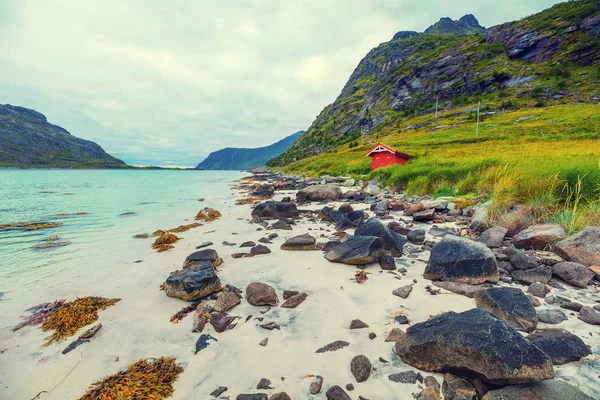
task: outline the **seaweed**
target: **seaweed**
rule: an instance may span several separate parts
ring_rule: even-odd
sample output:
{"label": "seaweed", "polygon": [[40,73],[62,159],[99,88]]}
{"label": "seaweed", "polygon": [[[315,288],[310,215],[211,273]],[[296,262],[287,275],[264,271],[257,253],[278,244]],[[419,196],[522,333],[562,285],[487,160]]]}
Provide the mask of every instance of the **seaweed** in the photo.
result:
{"label": "seaweed", "polygon": [[48,216],[51,217],[67,217],[81,215],[86,215],[89,213],[85,212],[77,212],[73,213],[61,213],[50,215]]}
{"label": "seaweed", "polygon": [[125,216],[134,215],[137,213],[135,212],[129,211],[131,212],[124,212],[118,215],[121,216]]}
{"label": "seaweed", "polygon": [[241,198],[237,200],[236,200],[235,204],[238,205],[245,205],[249,204],[253,205],[261,201],[261,199],[257,197],[244,197],[246,198]]}
{"label": "seaweed", "polygon": [[150,237],[150,234],[144,233],[142,234],[137,234],[133,236],[133,238],[138,239],[145,239]]}
{"label": "seaweed", "polygon": [[191,312],[195,311],[200,302],[198,301],[184,307],[179,311],[173,315],[171,316],[170,321],[171,322],[176,324]]}
{"label": "seaweed", "polygon": [[59,310],[67,300],[62,299],[51,303],[42,303],[36,306],[30,308],[25,311],[29,311],[33,314],[29,317],[25,317],[25,320],[16,325],[12,330],[13,332],[18,330],[26,326],[33,326],[41,324],[45,320],[49,314]]}
{"label": "seaweed", "polygon": [[156,239],[152,246],[155,249],[159,252],[163,252],[174,248],[173,244],[181,239],[173,233],[163,233]]}
{"label": "seaweed", "polygon": [[203,208],[205,209],[199,211],[195,218],[195,220],[202,220],[207,222],[211,222],[220,218],[222,215],[218,210],[210,208]]}
{"label": "seaweed", "polygon": [[178,233],[185,232],[191,229],[203,226],[203,224],[199,223],[191,223],[193,224],[181,225],[176,228],[168,230],[167,232]]}
{"label": "seaweed", "polygon": [[71,243],[70,241],[65,241],[51,240],[49,239],[43,243],[41,243],[37,245],[31,247],[37,250],[41,250],[65,246]]}
{"label": "seaweed", "polygon": [[112,299],[94,296],[79,298],[73,301],[64,303],[58,310],[49,314],[42,322],[42,331],[55,330],[53,334],[46,338],[45,347],[56,341],[62,341],[75,334],[77,330],[98,320],[98,311],[113,305],[121,300],[120,298]]}
{"label": "seaweed", "polygon": [[172,385],[183,371],[183,367],[179,366],[175,363],[175,358],[161,357],[155,360],[140,360],[128,366],[127,370],[118,372],[92,384],[90,388],[79,400],[99,400],[138,399],[159,400],[167,398],[172,395],[174,390]]}
{"label": "seaweed", "polygon": [[54,222],[27,221],[29,222],[20,222],[5,224],[0,224],[0,229],[12,229],[30,231],[35,231],[43,229],[47,229],[59,227],[63,225],[62,223]]}
{"label": "seaweed", "polygon": [[369,272],[365,272],[365,271],[360,270],[355,273],[355,279],[356,283],[360,284],[364,284],[368,279]]}

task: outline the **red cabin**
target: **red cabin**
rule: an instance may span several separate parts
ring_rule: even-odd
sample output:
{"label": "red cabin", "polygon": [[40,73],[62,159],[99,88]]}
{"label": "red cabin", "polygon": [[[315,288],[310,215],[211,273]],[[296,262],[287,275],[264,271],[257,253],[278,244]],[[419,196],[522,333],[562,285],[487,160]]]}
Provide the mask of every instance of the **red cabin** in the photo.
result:
{"label": "red cabin", "polygon": [[404,164],[412,157],[408,155],[397,151],[391,148],[380,143],[378,143],[375,147],[370,150],[366,155],[372,157],[372,171],[382,167],[399,164]]}

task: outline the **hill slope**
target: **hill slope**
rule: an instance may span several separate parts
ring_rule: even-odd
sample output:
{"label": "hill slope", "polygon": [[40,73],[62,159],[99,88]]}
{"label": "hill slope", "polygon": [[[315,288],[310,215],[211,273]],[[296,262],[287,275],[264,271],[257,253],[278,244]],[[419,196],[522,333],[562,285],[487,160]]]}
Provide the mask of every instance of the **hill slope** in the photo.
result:
{"label": "hill slope", "polygon": [[250,169],[262,167],[271,159],[277,156],[289,148],[305,131],[299,131],[269,146],[258,148],[225,148],[212,153],[203,161],[197,165],[196,169],[217,170],[237,170]]}
{"label": "hill slope", "polygon": [[[430,33],[398,32],[391,41],[380,45],[369,52],[360,62],[336,100],[325,108],[302,137],[288,150],[269,162],[268,166],[282,166],[354,141],[363,135],[375,135],[395,124],[408,121],[415,116],[433,113],[438,99],[441,110],[450,110],[482,100],[492,99],[527,106],[553,104],[568,101],[585,102],[594,101],[598,89],[585,78],[576,87],[570,80],[571,75],[595,77],[600,59],[600,8],[597,0],[576,0],[560,4],[525,19],[493,27],[479,33],[474,17],[466,16],[451,23],[445,19],[428,29]],[[458,25],[470,26],[474,29],[454,30]]]}
{"label": "hill slope", "polygon": [[96,143],[73,136],[65,129],[49,123],[43,114],[26,108],[8,105],[0,105],[0,167],[53,168],[117,168],[128,167],[124,162],[108,154]]}

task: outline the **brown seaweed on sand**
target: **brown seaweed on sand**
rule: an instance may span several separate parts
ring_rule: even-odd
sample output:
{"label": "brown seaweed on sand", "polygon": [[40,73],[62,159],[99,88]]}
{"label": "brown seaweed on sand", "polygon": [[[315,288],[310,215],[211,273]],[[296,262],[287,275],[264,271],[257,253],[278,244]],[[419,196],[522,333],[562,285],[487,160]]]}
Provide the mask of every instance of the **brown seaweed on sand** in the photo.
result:
{"label": "brown seaweed on sand", "polygon": [[237,200],[236,200],[235,204],[238,205],[245,205],[249,204],[253,205],[261,201],[262,200],[258,197],[244,197],[246,198],[241,198]]}
{"label": "brown seaweed on sand", "polygon": [[174,390],[172,385],[183,371],[183,367],[179,366],[175,363],[176,358],[168,358],[162,357],[155,360],[140,360],[133,364],[129,365],[127,369],[106,377],[102,380],[94,383],[91,387],[79,400],[106,400],[129,399],[140,399],[159,400],[167,398],[172,395]]}
{"label": "brown seaweed on sand", "polygon": [[57,222],[49,222],[31,221],[26,222],[21,222],[5,224],[0,224],[0,229],[13,229],[29,231],[35,231],[43,229],[47,229],[59,227],[64,224]]}
{"label": "brown seaweed on sand", "polygon": [[45,346],[57,341],[61,341],[75,334],[77,330],[98,320],[98,311],[103,310],[122,300],[118,298],[112,299],[94,296],[79,298],[73,301],[64,303],[58,310],[49,314],[42,322],[42,331],[54,330],[53,334],[46,338]]}
{"label": "brown seaweed on sand", "polygon": [[360,284],[364,284],[368,279],[369,272],[365,272],[365,271],[360,270],[355,273],[355,279],[356,283]]}
{"label": "brown seaweed on sand", "polygon": [[218,210],[210,208],[206,208],[204,209],[199,211],[195,218],[195,220],[200,220],[208,222],[211,222],[220,218],[222,215]]}
{"label": "brown seaweed on sand", "polygon": [[156,239],[152,246],[155,249],[159,252],[163,252],[174,248],[173,244],[181,239],[173,233],[163,233]]}
{"label": "brown seaweed on sand", "polygon": [[203,226],[203,224],[201,223],[191,223],[193,224],[181,225],[176,228],[168,230],[167,232],[178,233],[185,232],[191,229]]}
{"label": "brown seaweed on sand", "polygon": [[33,326],[41,324],[47,317],[50,314],[58,310],[62,307],[66,300],[62,299],[51,303],[42,303],[36,306],[30,308],[25,311],[31,311],[32,315],[27,317],[13,328],[13,332],[18,330],[26,326]]}
{"label": "brown seaweed on sand", "polygon": [[197,307],[200,302],[196,302],[184,307],[179,311],[178,312],[171,316],[170,321],[171,322],[176,324],[191,312],[195,311]]}

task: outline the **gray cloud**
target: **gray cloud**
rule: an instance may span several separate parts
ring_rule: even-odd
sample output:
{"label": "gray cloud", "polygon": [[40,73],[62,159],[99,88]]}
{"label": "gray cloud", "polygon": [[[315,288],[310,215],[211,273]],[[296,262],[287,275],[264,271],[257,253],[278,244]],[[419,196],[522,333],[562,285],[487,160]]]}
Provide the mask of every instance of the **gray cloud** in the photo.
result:
{"label": "gray cloud", "polygon": [[442,16],[458,18],[467,13],[475,13],[482,25],[489,26],[525,16],[555,4],[557,0],[506,0],[500,3],[477,0],[371,0],[253,0],[160,2],[147,0],[90,2],[77,0],[5,0],[0,3],[0,102],[33,108],[45,114],[51,122],[64,127],[77,136],[96,141],[112,154],[132,164],[195,165],[210,152],[226,146],[251,147],[266,145],[298,130],[307,128],[319,112],[336,97],[360,59],[374,46],[389,39],[399,30],[422,30]]}

